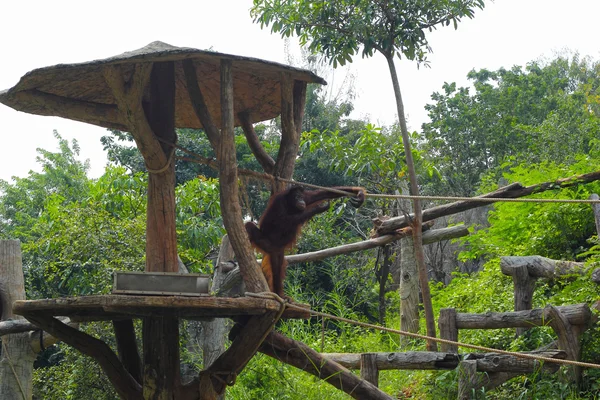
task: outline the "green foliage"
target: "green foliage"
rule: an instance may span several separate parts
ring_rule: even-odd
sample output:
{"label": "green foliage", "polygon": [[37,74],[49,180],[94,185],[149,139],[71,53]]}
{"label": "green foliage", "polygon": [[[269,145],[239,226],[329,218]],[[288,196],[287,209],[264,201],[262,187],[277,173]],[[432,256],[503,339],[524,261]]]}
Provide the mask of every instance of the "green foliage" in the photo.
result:
{"label": "green foliage", "polygon": [[263,26],[271,26],[271,31],[280,33],[282,37],[298,36],[302,46],[307,45],[314,54],[321,54],[332,62],[333,66],[342,65],[352,61],[352,57],[362,49],[362,57],[370,57],[377,51],[390,58],[402,55],[411,60],[425,62],[430,48],[424,31],[435,29],[437,25],[448,25],[452,23],[456,29],[458,21],[465,17],[472,18],[476,9],[483,9],[484,0],[431,0],[416,2],[396,1],[376,2],[365,0],[339,0],[334,2],[305,0],[285,1],[254,0],[254,5],[251,11],[254,20]]}
{"label": "green foliage", "polygon": [[[489,214],[490,227],[481,229],[464,239],[468,247],[460,256],[463,260],[472,258],[493,257],[504,255],[540,255],[557,259],[571,259],[591,248],[589,240],[596,232],[591,207],[586,204],[544,203],[513,203],[505,202],[495,204],[493,209]],[[549,162],[533,166],[517,165],[503,175],[510,182],[519,182],[525,185],[529,185],[585,173],[597,169],[598,159],[582,155],[576,163],[569,166],[553,164]],[[564,189],[539,193],[534,197],[546,199],[587,199],[591,193],[600,192],[600,183],[595,182]]]}
{"label": "green foliage", "polygon": [[181,258],[192,272],[211,272],[213,261],[208,256],[218,248],[221,238],[225,233],[222,222],[219,198],[219,186],[217,180],[197,178],[176,187],[176,194],[177,203],[176,212],[176,219],[179,250]]}
{"label": "green foliage", "polygon": [[600,90],[600,64],[587,58],[581,59],[576,55],[571,58],[559,57],[547,63],[531,62],[524,68],[516,66],[509,70],[502,68],[496,71],[482,70],[469,72],[468,77],[475,88],[457,87],[455,83],[444,83],[443,92],[437,92],[432,95],[433,104],[426,105],[431,121],[423,125],[423,132],[426,140],[421,146],[441,172],[442,179],[432,181],[437,193],[456,195],[474,195],[482,176],[492,170],[496,170],[495,179],[501,173],[503,164],[508,161],[515,163],[539,163],[548,161],[570,164],[576,161],[577,155],[590,153],[592,140],[597,139],[600,134],[600,126],[598,101]]}

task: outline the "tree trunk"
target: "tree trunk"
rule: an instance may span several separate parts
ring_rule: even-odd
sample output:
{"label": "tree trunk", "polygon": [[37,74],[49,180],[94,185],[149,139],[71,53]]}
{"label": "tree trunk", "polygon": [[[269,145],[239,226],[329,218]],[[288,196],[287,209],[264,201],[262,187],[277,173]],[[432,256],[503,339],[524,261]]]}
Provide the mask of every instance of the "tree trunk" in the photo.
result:
{"label": "tree trunk", "polygon": [[[426,331],[428,336],[432,337],[436,337],[435,323],[428,281],[428,276],[426,267],[422,242],[422,211],[419,199],[413,199],[413,204],[414,220],[412,224],[413,230],[414,249],[415,257],[418,269],[426,321]],[[411,195],[415,196],[419,196],[417,177],[414,165],[404,110],[400,87],[392,54],[385,54],[387,60],[392,80],[397,107],[398,115],[406,157],[406,161],[409,174]],[[427,349],[430,351],[437,351],[437,344],[433,341],[427,341]]]}
{"label": "tree trunk", "polygon": [[[0,399],[7,400],[28,400],[32,398],[32,378],[33,366],[36,356],[31,347],[30,335],[26,332],[5,335],[1,337],[2,345],[0,363]],[[16,300],[25,300],[25,293],[20,244],[18,240],[0,240],[0,299],[2,307],[2,320],[11,319],[21,319],[23,318],[12,314],[12,302]]]}

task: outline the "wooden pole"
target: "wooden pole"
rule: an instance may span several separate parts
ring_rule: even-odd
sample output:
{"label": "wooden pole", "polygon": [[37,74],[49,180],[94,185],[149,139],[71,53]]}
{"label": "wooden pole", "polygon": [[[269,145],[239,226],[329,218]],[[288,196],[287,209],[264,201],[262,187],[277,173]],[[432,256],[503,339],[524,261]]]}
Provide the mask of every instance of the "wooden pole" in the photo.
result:
{"label": "wooden pole", "polygon": [[374,386],[378,386],[379,371],[377,365],[377,354],[371,353],[364,353],[360,355],[360,375],[362,379],[374,385]]}
{"label": "wooden pole", "polygon": [[[440,334],[440,338],[453,341],[458,341],[458,329],[456,323],[456,317],[457,313],[454,308],[442,308],[440,312],[438,323]],[[441,343],[441,351],[443,352],[458,353],[458,346],[453,344]]]}
{"label": "wooden pole", "polygon": [[477,399],[475,388],[478,386],[479,381],[477,373],[477,360],[464,360],[459,363],[458,370],[458,400],[468,400]]}
{"label": "wooden pole", "polygon": [[[161,145],[167,163],[149,172],[147,219],[146,272],[178,272],[178,265],[175,222],[175,179],[173,149],[165,145]],[[143,351],[144,399],[149,400],[170,400],[176,398],[176,392],[180,382],[178,319],[168,317],[156,318],[150,317],[143,320]],[[169,142],[174,142],[176,138],[175,129],[175,70],[173,62],[154,63],[150,79],[150,104],[144,104],[145,115],[155,135]]]}
{"label": "wooden pole", "polygon": [[[600,238],[600,203],[595,203],[591,205],[594,213],[596,227],[597,231],[597,234]],[[597,194],[593,193],[595,194],[591,194],[589,198],[593,200],[599,200],[600,198]]]}
{"label": "wooden pole", "polygon": [[[0,364],[0,399],[28,400],[32,398],[32,383],[33,363],[37,355],[31,348],[29,335],[25,333],[16,333],[2,336],[2,342]],[[12,303],[17,300],[25,300],[25,293],[20,244],[19,240],[0,240],[0,300],[2,307],[2,320],[11,319],[21,320],[23,318],[12,313]]]}

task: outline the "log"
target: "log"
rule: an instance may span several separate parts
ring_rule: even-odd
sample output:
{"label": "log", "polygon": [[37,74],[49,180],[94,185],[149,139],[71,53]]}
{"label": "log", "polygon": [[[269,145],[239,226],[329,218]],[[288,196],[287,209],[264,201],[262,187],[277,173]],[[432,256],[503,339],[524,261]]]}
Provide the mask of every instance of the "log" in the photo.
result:
{"label": "log", "polygon": [[[519,374],[530,373],[543,366],[554,373],[561,366],[556,363],[546,363],[542,364],[536,360],[497,353],[472,353],[461,355],[454,353],[418,351],[410,351],[408,352],[391,352],[369,353],[375,355],[375,364],[378,370],[451,370],[457,368],[460,359],[477,360],[477,370],[481,372],[515,372]],[[323,353],[322,356],[341,365],[346,368],[356,370],[361,367],[361,353]],[[531,354],[543,357],[562,359],[566,359],[566,352],[561,350],[542,350],[544,351],[522,352],[526,354]]]}
{"label": "log", "polygon": [[[548,320],[543,309],[528,310],[513,312],[490,312],[483,314],[458,313],[456,316],[456,325],[458,329],[493,329],[521,327],[526,328],[534,326],[547,326]],[[584,325],[589,322],[592,314],[588,305],[584,303],[575,305],[556,307],[572,325]]]}
{"label": "log", "polygon": [[[542,363],[534,359],[522,358],[510,355],[495,353],[473,353],[465,355],[464,359],[477,360],[477,370],[481,372],[495,373],[502,372],[511,372],[519,374],[525,374],[532,373],[541,368],[550,372],[555,372],[560,368],[560,364],[550,362]],[[566,359],[566,352],[561,350],[555,350],[551,351],[543,351],[523,352],[523,354],[527,354],[550,358],[561,359]]]}
{"label": "log", "polygon": [[[549,305],[544,308],[544,316],[557,335],[558,339],[559,349],[566,351],[566,358],[570,360],[579,361],[581,352],[580,335],[582,330],[577,328],[572,325],[563,309],[550,305]],[[575,366],[570,366],[572,378],[577,385],[580,381],[581,375],[581,367]]]}
{"label": "log", "polygon": [[382,391],[372,384],[360,378],[337,363],[326,358],[301,342],[295,341],[280,334],[275,332],[271,332],[260,347],[259,351],[278,360],[293,366],[309,373],[343,391],[355,399],[372,400],[393,400],[393,397]]}
{"label": "log", "polygon": [[508,256],[502,257],[500,262],[501,270],[505,275],[513,276],[517,268],[525,266],[530,277],[539,278],[555,279],[565,275],[576,274],[580,275],[586,273],[585,263],[560,260],[555,260],[535,255],[537,256]]}
{"label": "log", "polygon": [[[404,230],[404,231],[358,242],[329,248],[313,252],[286,256],[288,264],[300,263],[318,261],[327,258],[358,251],[362,251],[383,246],[411,235],[412,230]],[[451,227],[434,230],[427,230],[434,224],[424,224],[423,244],[430,244],[442,240],[447,240],[468,235],[468,229],[463,225],[459,225]]]}
{"label": "log", "polygon": [[[479,198],[518,198],[545,191],[574,186],[595,181],[600,179],[600,171],[590,173],[524,187],[519,183],[514,183],[484,195],[476,197]],[[433,220],[440,217],[455,214],[470,209],[485,206],[497,200],[484,201],[472,200],[466,200],[433,207],[423,211],[423,222]],[[380,223],[376,230],[377,236],[381,236],[407,226],[409,222],[404,216],[389,219]],[[411,214],[411,219],[415,216]]]}
{"label": "log", "polygon": [[[371,353],[376,356],[375,361],[378,370],[450,370],[454,369],[458,366],[459,356],[455,353],[451,353],[420,351],[409,351],[407,352],[387,352]],[[335,362],[346,368],[355,370],[360,369],[361,363],[360,353],[323,353],[322,356],[327,359]]]}
{"label": "log", "polygon": [[[0,336],[16,333],[20,333],[40,330],[37,326],[29,322],[21,317],[17,317],[20,319],[9,320],[0,322]],[[69,318],[58,318],[66,324],[70,324],[71,322]]]}

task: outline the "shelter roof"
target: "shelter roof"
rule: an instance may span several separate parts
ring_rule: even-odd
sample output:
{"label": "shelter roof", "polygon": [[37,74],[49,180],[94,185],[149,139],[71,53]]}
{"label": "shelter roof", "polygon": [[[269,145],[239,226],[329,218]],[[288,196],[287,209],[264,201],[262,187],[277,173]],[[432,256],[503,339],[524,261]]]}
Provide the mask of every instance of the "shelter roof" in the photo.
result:
{"label": "shelter roof", "polygon": [[[237,118],[238,112],[247,112],[253,123],[275,118],[281,113],[280,82],[282,73],[290,74],[292,79],[312,83],[326,84],[325,80],[310,71],[260,59],[183,47],[178,47],[157,41],[142,48],[104,59],[72,64],[62,64],[36,69],[25,74],[14,87],[0,92],[0,102],[19,111],[41,115],[59,116],[109,128],[128,130],[119,116],[112,90],[105,81],[103,67],[110,65],[120,65],[126,82],[131,78],[136,63],[175,61],[176,105],[175,125],[180,128],[202,128],[189,99],[182,62],[186,60],[192,60],[196,70],[197,79],[214,122],[220,126],[220,60],[225,59],[232,60],[234,83],[234,107],[236,115],[236,125],[240,124]],[[148,93],[143,95],[147,99]]]}

